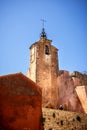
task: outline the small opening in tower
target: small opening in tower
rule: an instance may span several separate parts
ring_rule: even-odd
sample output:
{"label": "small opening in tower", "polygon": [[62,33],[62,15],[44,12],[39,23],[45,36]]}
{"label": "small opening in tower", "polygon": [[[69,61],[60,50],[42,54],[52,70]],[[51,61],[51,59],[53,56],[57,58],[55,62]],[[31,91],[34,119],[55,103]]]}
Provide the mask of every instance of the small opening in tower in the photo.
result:
{"label": "small opening in tower", "polygon": [[49,55],[49,48],[46,44],[45,49],[45,54]]}

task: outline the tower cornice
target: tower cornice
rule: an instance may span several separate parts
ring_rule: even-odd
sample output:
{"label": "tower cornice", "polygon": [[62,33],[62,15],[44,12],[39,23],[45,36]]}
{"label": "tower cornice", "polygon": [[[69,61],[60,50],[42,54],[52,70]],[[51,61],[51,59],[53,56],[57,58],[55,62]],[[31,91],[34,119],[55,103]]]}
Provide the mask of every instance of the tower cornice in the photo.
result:
{"label": "tower cornice", "polygon": [[45,38],[41,38],[40,40],[32,44],[29,48],[30,50],[32,46],[38,43],[51,43],[53,41]]}
{"label": "tower cornice", "polygon": [[49,43],[53,41],[46,38],[42,38],[37,42],[43,42],[41,43],[45,42],[49,42]]}

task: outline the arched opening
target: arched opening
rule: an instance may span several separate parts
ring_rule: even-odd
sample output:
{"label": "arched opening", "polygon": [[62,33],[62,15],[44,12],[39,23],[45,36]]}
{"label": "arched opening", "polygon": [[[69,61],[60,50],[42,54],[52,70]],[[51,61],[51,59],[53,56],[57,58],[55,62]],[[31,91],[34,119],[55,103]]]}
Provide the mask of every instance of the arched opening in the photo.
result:
{"label": "arched opening", "polygon": [[46,44],[45,47],[45,54],[49,55],[49,48]]}

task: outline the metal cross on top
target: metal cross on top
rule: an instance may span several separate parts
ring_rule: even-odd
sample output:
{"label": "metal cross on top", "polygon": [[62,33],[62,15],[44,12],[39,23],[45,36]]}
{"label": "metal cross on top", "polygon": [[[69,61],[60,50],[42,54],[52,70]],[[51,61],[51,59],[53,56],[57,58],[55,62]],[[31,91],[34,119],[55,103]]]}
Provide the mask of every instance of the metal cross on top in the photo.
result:
{"label": "metal cross on top", "polygon": [[42,24],[42,31],[40,35],[40,38],[47,38],[44,27],[44,22],[46,22],[46,20],[42,19],[41,18]]}
{"label": "metal cross on top", "polygon": [[42,23],[42,27],[44,28],[44,24],[46,21],[47,20],[41,19]]}

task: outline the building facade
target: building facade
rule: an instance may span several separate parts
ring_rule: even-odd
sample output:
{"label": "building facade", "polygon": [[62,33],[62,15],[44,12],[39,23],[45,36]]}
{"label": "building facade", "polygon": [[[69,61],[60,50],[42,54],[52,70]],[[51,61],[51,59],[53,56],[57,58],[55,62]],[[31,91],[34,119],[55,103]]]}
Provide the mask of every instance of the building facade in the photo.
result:
{"label": "building facade", "polygon": [[[58,62],[58,49],[51,44],[52,40],[47,39],[47,37],[44,29],[43,27],[41,34],[40,40],[34,43],[30,46],[30,65],[27,76],[35,82],[40,86],[42,87],[42,106],[45,106],[49,104],[53,105],[54,107],[57,107],[58,105],[58,96],[57,79],[59,67]],[[55,106],[54,106],[54,102],[55,102]]]}

